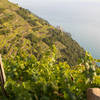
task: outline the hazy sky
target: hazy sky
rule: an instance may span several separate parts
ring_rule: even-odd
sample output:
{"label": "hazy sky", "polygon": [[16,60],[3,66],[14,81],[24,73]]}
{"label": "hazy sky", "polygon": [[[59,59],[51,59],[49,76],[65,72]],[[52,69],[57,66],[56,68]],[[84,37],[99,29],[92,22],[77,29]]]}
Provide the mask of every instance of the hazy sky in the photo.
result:
{"label": "hazy sky", "polygon": [[[76,7],[78,4],[81,5],[79,3],[91,4],[90,3],[93,5],[96,4],[96,5],[100,4],[100,0],[8,0],[16,3],[17,3],[21,6],[27,8],[31,10],[30,8],[33,6],[35,10],[35,6],[36,8],[36,9],[40,7],[44,8],[42,7],[47,8],[49,6],[50,7],[60,5],[63,7],[63,5],[67,6],[68,4],[68,3],[72,3],[73,5],[77,4]],[[71,4],[69,4],[69,5],[70,5]],[[55,9],[56,9],[56,8],[55,7]]]}
{"label": "hazy sky", "polygon": [[8,0],[11,1],[16,1],[21,2],[25,1],[26,3],[26,1],[28,2],[32,1],[30,2],[43,2],[41,3],[46,2],[100,2],[100,0]]}
{"label": "hazy sky", "polygon": [[[100,3],[100,0],[8,0],[14,2],[16,2],[14,3],[19,2],[21,4],[22,2],[24,6],[24,4],[27,5],[25,4],[29,5],[33,4],[37,4],[41,6],[41,5],[45,5],[46,3],[46,5],[50,3],[50,4],[53,3],[53,4],[55,3],[58,4],[56,3],[61,3],[65,4],[63,3],[73,2],[73,3],[77,2],[81,2],[90,3],[88,2]],[[30,2],[32,3],[29,3]]]}

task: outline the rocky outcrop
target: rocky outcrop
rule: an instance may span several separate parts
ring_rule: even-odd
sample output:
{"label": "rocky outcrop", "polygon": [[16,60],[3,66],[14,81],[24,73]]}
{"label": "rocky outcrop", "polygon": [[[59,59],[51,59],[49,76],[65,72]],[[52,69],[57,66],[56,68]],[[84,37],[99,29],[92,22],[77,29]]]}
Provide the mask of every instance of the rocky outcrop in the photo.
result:
{"label": "rocky outcrop", "polygon": [[87,91],[87,100],[100,100],[100,88],[89,88]]}

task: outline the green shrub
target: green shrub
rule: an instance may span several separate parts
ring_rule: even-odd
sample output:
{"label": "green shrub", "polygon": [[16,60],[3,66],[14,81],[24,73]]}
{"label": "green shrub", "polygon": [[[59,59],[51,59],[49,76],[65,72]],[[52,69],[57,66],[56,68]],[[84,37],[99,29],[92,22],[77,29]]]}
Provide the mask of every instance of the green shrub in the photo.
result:
{"label": "green shrub", "polygon": [[18,14],[26,20],[27,20],[28,23],[32,26],[37,26],[37,24],[35,20],[34,20],[30,17],[29,16],[30,13],[27,9],[21,8],[15,12],[17,12],[17,14]]}
{"label": "green shrub", "polygon": [[32,28],[33,31],[36,32],[34,31],[39,31],[41,27],[35,27],[37,28]]}
{"label": "green shrub", "polygon": [[4,15],[6,16],[0,19],[0,24],[2,24],[13,19],[15,17],[13,15],[7,14],[8,15]]}
{"label": "green shrub", "polygon": [[9,33],[11,31],[8,29],[3,29],[1,30],[0,31],[0,35],[5,35]]}
{"label": "green shrub", "polygon": [[3,12],[5,9],[4,8],[0,8],[0,13],[4,13]]}
{"label": "green shrub", "polygon": [[[55,47],[53,47],[53,52],[49,53],[46,53],[39,61],[32,55],[30,56],[25,53],[20,51],[16,57],[11,56],[13,57],[4,60],[5,70],[7,77],[7,81],[5,85],[5,88],[7,92],[9,95],[9,99],[12,100],[55,100],[86,100],[86,94],[87,88],[100,87],[100,80],[98,80],[99,76],[95,76],[94,71],[96,74],[96,70],[93,69],[96,68],[94,61],[95,61],[88,53],[82,61],[82,65],[75,66],[71,67],[66,63],[62,62],[56,63],[55,56]],[[4,95],[0,94],[1,99],[4,97],[2,96]],[[88,64],[88,68],[87,66]]]}
{"label": "green shrub", "polygon": [[25,38],[30,40],[32,44],[33,43],[37,43],[41,40],[35,36],[35,35],[31,33],[29,34],[28,34]]}

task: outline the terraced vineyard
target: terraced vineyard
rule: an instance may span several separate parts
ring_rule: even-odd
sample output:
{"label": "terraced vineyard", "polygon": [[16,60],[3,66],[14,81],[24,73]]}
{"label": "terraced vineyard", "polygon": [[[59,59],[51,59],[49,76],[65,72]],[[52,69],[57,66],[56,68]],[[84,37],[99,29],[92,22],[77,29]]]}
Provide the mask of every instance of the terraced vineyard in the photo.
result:
{"label": "terraced vineyard", "polygon": [[83,48],[80,47],[78,43],[69,36],[69,33],[61,31],[60,29],[56,28],[48,23],[48,22],[41,18],[40,18],[34,14],[27,10],[9,2],[6,0],[0,0],[0,53],[2,53],[5,58],[9,57],[12,55],[17,55],[17,52],[21,50],[25,51],[30,55],[34,54],[37,58],[38,59],[40,59],[43,53],[47,50],[51,50],[52,46],[52,45],[56,45],[57,51],[56,53],[58,62],[59,61],[67,61],[69,65],[74,65],[78,64],[78,59],[83,57],[84,53],[84,52]]}
{"label": "terraced vineyard", "polygon": [[72,39],[69,33],[63,31],[49,24],[48,22],[27,10],[18,6],[18,5],[8,2],[8,0],[0,0],[0,53],[2,54],[4,67],[7,79],[7,80],[5,84],[5,89],[9,97],[9,98],[2,94],[1,86],[0,89],[0,100],[86,100],[86,92],[87,88],[94,87],[100,87],[100,68],[96,66],[96,62],[100,62],[100,60],[93,59],[91,55],[84,51],[85,50],[81,47],[79,45],[76,41]]}

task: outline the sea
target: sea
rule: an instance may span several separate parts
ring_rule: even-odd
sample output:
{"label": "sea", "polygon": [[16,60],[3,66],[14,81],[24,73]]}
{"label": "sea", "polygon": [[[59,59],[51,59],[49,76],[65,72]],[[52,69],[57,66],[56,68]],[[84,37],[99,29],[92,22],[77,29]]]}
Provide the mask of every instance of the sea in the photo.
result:
{"label": "sea", "polygon": [[94,58],[99,59],[100,59],[100,2],[90,1],[84,1],[78,0],[80,1],[70,0],[72,1],[68,0],[10,0],[10,1],[15,3],[24,8],[28,9],[33,13],[46,20],[52,25],[56,27],[56,26],[60,26],[62,27],[64,31],[71,33],[72,38],[77,41],[80,45],[82,47],[86,50],[91,53]]}

